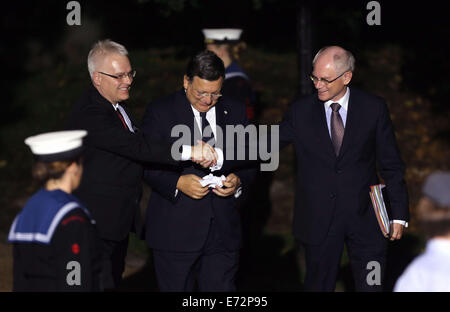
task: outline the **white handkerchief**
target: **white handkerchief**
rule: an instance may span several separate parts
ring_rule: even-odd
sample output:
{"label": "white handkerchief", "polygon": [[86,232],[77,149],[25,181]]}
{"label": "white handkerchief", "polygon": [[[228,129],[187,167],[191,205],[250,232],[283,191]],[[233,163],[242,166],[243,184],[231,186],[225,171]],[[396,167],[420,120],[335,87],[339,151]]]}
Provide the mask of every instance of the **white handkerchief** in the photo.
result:
{"label": "white handkerchief", "polygon": [[210,174],[205,176],[204,176],[202,180],[200,182],[203,187],[207,186],[211,188],[215,188],[215,186],[223,187],[223,185],[222,181],[226,180],[226,177],[223,175],[219,177],[212,174]]}

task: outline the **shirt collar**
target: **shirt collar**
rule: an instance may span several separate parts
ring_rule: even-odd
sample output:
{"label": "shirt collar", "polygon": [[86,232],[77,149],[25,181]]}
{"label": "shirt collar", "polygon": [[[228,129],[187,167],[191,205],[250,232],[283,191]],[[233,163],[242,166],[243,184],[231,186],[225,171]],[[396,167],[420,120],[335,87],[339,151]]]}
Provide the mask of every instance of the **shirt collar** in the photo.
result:
{"label": "shirt collar", "polygon": [[347,111],[348,109],[348,105],[350,94],[350,90],[347,86],[346,88],[346,92],[342,98],[337,101],[329,100],[324,103],[325,107],[325,108],[327,111],[330,107],[332,103],[339,103],[344,110]]}
{"label": "shirt collar", "polygon": [[[191,105],[191,107],[195,117],[200,117],[200,112]],[[215,114],[215,106],[214,106],[208,110],[206,115],[209,116],[211,114]]]}

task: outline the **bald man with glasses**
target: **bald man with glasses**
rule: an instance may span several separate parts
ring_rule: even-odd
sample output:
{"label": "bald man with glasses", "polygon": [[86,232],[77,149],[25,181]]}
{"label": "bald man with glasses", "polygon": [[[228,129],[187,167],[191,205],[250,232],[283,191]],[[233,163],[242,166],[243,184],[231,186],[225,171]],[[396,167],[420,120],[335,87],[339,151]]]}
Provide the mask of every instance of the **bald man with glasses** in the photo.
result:
{"label": "bald man with glasses", "polygon": [[[344,246],[346,245],[352,267],[356,290],[361,291],[381,291],[383,287],[383,277],[386,266],[386,255],[388,242],[400,239],[409,218],[408,195],[404,178],[405,166],[400,155],[386,102],[379,97],[348,87],[353,75],[355,59],[349,51],[337,46],[322,48],[316,55],[313,61],[313,71],[310,77],[318,94],[303,97],[293,103],[280,125],[280,148],[290,143],[294,144],[297,157],[297,172],[296,199],[293,221],[293,234],[305,251],[306,263],[305,291],[334,291]],[[384,181],[391,206],[391,235],[388,239],[381,233],[370,199],[370,186],[380,183],[378,173]],[[380,269],[379,276],[381,283],[373,283],[368,278],[370,263],[377,263]]]}

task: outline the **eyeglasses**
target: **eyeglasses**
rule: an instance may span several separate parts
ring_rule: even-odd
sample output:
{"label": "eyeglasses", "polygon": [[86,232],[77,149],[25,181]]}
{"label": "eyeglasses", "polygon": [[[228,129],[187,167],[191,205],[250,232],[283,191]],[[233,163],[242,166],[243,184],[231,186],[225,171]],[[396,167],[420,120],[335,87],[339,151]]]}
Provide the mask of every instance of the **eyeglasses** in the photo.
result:
{"label": "eyeglasses", "polygon": [[129,79],[133,79],[134,78],[136,74],[136,70],[133,70],[127,73],[122,73],[117,75],[107,74],[109,73],[99,72],[99,73],[116,79],[121,80],[125,79],[127,76]]}
{"label": "eyeglasses", "polygon": [[327,84],[330,84],[345,74],[348,70],[347,70],[335,78],[331,80],[328,80],[323,78],[319,78],[315,76],[312,74],[309,76],[313,83],[323,82]]}
{"label": "eyeglasses", "polygon": [[196,90],[193,91],[195,91],[195,95],[199,98],[211,97],[214,100],[216,100],[222,96],[222,94],[220,93],[214,93],[200,92]]}

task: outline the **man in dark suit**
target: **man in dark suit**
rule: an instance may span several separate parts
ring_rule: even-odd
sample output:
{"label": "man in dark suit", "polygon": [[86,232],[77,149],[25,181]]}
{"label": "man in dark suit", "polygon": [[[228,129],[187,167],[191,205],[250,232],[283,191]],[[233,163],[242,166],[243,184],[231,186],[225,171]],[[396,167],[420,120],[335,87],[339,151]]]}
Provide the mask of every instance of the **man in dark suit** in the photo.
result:
{"label": "man in dark suit", "polygon": [[[400,156],[386,102],[379,97],[348,87],[354,70],[354,58],[352,54],[340,47],[334,46],[321,49],[314,58],[311,77],[318,94],[301,98],[293,103],[280,125],[280,147],[293,142],[297,157],[297,174],[296,197],[293,224],[294,237],[305,247],[306,266],[305,291],[334,291],[344,243],[347,247],[357,291],[382,291],[382,284],[375,281],[381,280],[385,269],[385,263],[388,240],[381,233],[369,197],[370,186],[379,183],[377,169],[387,185],[387,193],[390,199],[392,224],[390,240],[400,239],[406,222],[409,218],[407,189],[404,180],[405,167]],[[374,263],[376,267],[380,268],[379,279],[369,280],[368,275]]]}
{"label": "man in dark suit", "polygon": [[[84,175],[76,194],[92,213],[97,225],[98,231],[103,243],[102,283],[104,289],[112,289],[118,286],[124,269],[129,233],[135,223],[142,189],[143,162],[152,161],[175,165],[179,156],[173,153],[170,145],[155,141],[149,136],[145,137],[136,127],[124,103],[129,97],[129,91],[136,72],[132,69],[124,46],[109,40],[104,40],[95,44],[88,55],[88,67],[92,84],[74,106],[69,119],[69,128],[87,130],[86,149],[84,156]],[[190,157],[207,168],[214,163],[216,156],[213,147],[199,144],[185,152],[187,161]],[[203,160],[202,152],[206,153]]]}
{"label": "man in dark suit", "polygon": [[[233,172],[220,170],[211,172],[191,163],[182,163],[177,166],[152,165],[146,170],[144,175],[152,190],[147,212],[147,243],[154,251],[154,262],[160,291],[234,291],[239,259],[239,249],[241,245],[241,230],[240,219],[237,207],[241,183],[244,190],[249,186],[253,169],[244,169]],[[184,80],[184,89],[169,96],[149,104],[143,122],[142,129],[144,133],[153,133],[159,139],[172,143],[181,139],[172,136],[174,129],[185,129],[187,133],[183,136],[184,144],[190,145],[197,136],[203,136],[204,142],[216,142],[216,148],[226,146],[222,143],[228,140],[226,126],[247,125],[245,105],[220,96],[220,92],[224,77],[224,66],[222,60],[210,51],[203,51],[196,55],[189,63]],[[222,174],[227,177],[223,182],[223,188],[203,186],[199,181],[210,173],[220,178]],[[205,138],[213,133],[209,141]],[[222,149],[225,156],[227,151]]]}

